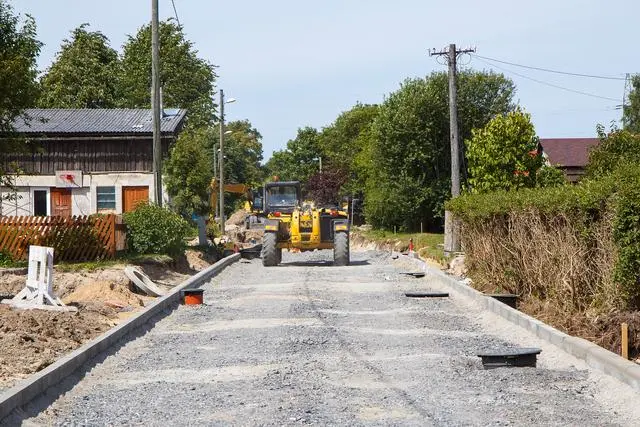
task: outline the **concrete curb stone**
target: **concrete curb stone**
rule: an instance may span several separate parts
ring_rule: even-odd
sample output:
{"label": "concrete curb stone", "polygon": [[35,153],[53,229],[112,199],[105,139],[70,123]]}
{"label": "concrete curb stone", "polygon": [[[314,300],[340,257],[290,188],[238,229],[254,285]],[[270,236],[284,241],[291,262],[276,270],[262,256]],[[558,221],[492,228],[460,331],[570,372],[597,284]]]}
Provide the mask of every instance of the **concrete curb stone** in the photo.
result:
{"label": "concrete curb stone", "polygon": [[416,260],[425,271],[429,270],[445,285],[469,297],[481,306],[515,324],[535,334],[541,339],[550,343],[572,355],[585,361],[587,365],[619,380],[640,391],[640,365],[625,359],[587,340],[566,334],[542,322],[492,298],[487,296],[441,271],[430,267],[421,260]]}
{"label": "concrete curb stone", "polygon": [[143,311],[78,348],[71,353],[61,358],[43,370],[28,377],[0,395],[0,422],[15,409],[25,405],[52,386],[57,384],[72,373],[86,362],[103,352],[157,315],[163,312],[168,313],[170,308],[179,302],[181,290],[198,287],[228,266],[240,259],[240,254],[236,253],[221,260],[189,278],[171,290],[168,294],[155,300]]}

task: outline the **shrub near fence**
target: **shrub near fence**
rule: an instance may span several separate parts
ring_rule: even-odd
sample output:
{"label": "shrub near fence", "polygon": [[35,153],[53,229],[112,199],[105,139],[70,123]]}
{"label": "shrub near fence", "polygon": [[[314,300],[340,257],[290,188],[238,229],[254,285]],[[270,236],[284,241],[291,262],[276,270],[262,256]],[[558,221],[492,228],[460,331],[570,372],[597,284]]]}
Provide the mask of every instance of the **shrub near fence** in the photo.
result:
{"label": "shrub near fence", "polygon": [[8,216],[0,217],[0,252],[10,253],[14,260],[27,259],[29,245],[53,246],[55,261],[83,261],[114,258],[116,250],[116,239],[115,214],[103,215],[60,217],[54,216],[44,217],[22,216]]}

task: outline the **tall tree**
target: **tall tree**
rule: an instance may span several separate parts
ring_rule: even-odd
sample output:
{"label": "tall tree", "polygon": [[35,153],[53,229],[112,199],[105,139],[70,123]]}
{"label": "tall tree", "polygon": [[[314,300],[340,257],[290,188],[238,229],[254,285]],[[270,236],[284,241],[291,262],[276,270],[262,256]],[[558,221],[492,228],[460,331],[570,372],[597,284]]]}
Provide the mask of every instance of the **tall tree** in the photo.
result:
{"label": "tall tree", "polygon": [[[21,22],[20,17],[14,14],[12,7],[4,0],[0,0],[0,132],[4,135],[0,140],[0,153],[15,152],[25,148],[26,143],[23,139],[15,138],[10,135],[14,132],[13,124],[17,118],[23,117],[28,121],[29,117],[24,117],[25,109],[33,106],[38,98],[37,69],[36,61],[42,45],[36,38],[36,27],[34,19],[27,15]],[[13,181],[10,175],[16,172],[16,168],[0,160],[0,185],[12,187]]]}
{"label": "tall tree", "polygon": [[261,163],[263,156],[263,152],[261,140],[262,136],[252,124],[247,120],[229,122],[225,127],[231,133],[225,137],[225,144],[224,148],[225,160],[225,181],[246,184],[254,187],[261,185],[264,179],[264,175]]}
{"label": "tall tree", "polygon": [[631,76],[631,89],[629,93],[627,101],[624,106],[623,111],[623,121],[624,129],[634,133],[640,133],[640,74]]}
{"label": "tall tree", "polygon": [[537,174],[542,164],[542,159],[538,152],[538,140],[529,114],[518,110],[494,117],[485,127],[472,130],[472,137],[465,141],[467,155],[469,175],[468,183],[471,191],[477,193],[501,190],[510,190],[525,187],[535,187]]}
{"label": "tall tree", "polygon": [[197,129],[188,129],[180,135],[171,150],[169,159],[164,163],[164,183],[171,198],[171,204],[174,209],[182,214],[189,216],[193,214],[206,215],[210,210],[209,202],[210,184],[213,177],[213,171],[210,151],[207,150],[206,143],[212,137],[205,127]]}
{"label": "tall tree", "polygon": [[[210,181],[218,172],[218,163],[214,164],[213,150],[216,150],[216,161],[219,155],[219,127],[215,126],[193,128],[189,127],[181,134],[171,151],[164,170],[165,184],[172,199],[173,206],[180,212],[188,215],[195,213],[202,215],[214,208],[209,206]],[[224,155],[225,182],[246,184],[252,187],[259,187],[264,180],[261,162],[263,157],[261,135],[248,120],[229,122],[225,127],[232,132],[225,136]],[[231,212],[242,196],[230,195],[225,199],[225,212]]]}
{"label": "tall tree", "polygon": [[322,154],[319,144],[319,132],[314,128],[308,127],[298,129],[296,138],[287,142],[287,149],[275,152],[267,163],[266,168],[271,176],[277,176],[281,180],[298,180],[305,184],[311,175],[315,174],[319,169],[320,159]]}
{"label": "tall tree", "polygon": [[[375,226],[414,229],[422,222],[432,226],[441,224],[444,201],[450,197],[450,166],[448,95],[448,81],[445,73],[434,73],[423,79],[409,79],[402,84],[399,90],[389,95],[382,105],[373,126],[374,140],[370,153],[371,171],[367,181],[365,212],[368,221]],[[513,83],[500,74],[466,70],[458,73],[458,91],[459,131],[461,140],[469,138],[473,128],[483,127],[493,116],[514,110],[512,99],[515,88]]]}
{"label": "tall tree", "polygon": [[4,0],[0,0],[0,133],[12,132],[15,119],[23,114],[25,109],[34,105],[38,95],[37,74],[36,61],[42,45],[36,38],[36,25],[32,17],[26,15],[21,26],[20,18],[14,14],[12,7]]}
{"label": "tall tree", "polygon": [[358,194],[364,192],[365,184],[369,169],[369,162],[368,153],[371,143],[371,127],[378,114],[379,109],[378,105],[364,105],[358,103],[351,109],[342,113],[331,125],[323,129],[319,137],[319,147],[321,151],[325,168],[334,170],[338,170],[342,172],[341,176],[342,184],[341,192],[351,194]]}
{"label": "tall tree", "polygon": [[[213,99],[216,76],[213,65],[198,56],[192,42],[186,38],[181,27],[171,20],[160,23],[160,51],[161,71],[160,76],[162,91],[163,107],[176,107],[188,109],[188,125],[197,126],[211,124],[214,118],[215,106]],[[129,37],[123,48],[122,67],[120,82],[122,90],[122,99],[119,106],[130,108],[150,108],[151,68],[151,29],[149,24],[139,29],[136,35]]]}
{"label": "tall tree", "polygon": [[110,47],[108,38],[98,31],[88,31],[89,24],[85,23],[71,32],[71,38],[64,40],[55,60],[41,79],[42,92],[39,102],[40,106],[46,108],[112,108],[116,106],[118,95],[118,73],[119,61],[117,52]]}

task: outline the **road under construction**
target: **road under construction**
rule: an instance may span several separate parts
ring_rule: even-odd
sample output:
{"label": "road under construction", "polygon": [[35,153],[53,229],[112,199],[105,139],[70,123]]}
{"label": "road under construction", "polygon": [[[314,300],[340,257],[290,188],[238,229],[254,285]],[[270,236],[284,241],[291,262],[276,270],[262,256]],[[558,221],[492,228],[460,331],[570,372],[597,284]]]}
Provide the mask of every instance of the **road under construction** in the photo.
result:
{"label": "road under construction", "polygon": [[[330,250],[300,253],[284,252],[280,266],[265,269],[259,259],[237,261],[212,278],[202,282],[204,305],[173,305],[95,356],[41,395],[11,412],[2,425],[189,425],[634,425],[640,415],[637,390],[524,328],[492,312],[461,290],[463,285],[405,256],[378,251],[352,251],[350,266],[334,267]],[[533,348],[541,350],[533,367],[502,367],[487,370],[478,353]],[[412,292],[432,294],[433,298],[410,298]]]}

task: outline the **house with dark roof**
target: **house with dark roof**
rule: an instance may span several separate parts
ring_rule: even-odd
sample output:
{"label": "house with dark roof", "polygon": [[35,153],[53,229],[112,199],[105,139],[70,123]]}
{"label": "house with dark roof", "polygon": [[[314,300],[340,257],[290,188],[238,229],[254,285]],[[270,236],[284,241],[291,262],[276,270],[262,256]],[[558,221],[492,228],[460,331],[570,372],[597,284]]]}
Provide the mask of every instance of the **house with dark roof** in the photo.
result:
{"label": "house with dark roof", "polygon": [[[144,109],[30,109],[25,112],[25,116],[14,123],[15,131],[30,142],[30,148],[27,152],[13,153],[0,153],[0,160],[4,165],[17,164],[21,171],[15,180],[16,189],[0,187],[0,215],[87,215],[95,213],[122,213],[132,210],[139,201],[153,201],[154,176],[153,172],[153,148],[152,111]],[[163,112],[161,123],[162,152],[166,155],[170,146],[176,139],[184,123],[186,109],[168,109]]]}
{"label": "house with dark roof", "polygon": [[596,147],[600,144],[600,139],[596,138],[541,138],[539,141],[541,148],[542,154],[548,164],[562,170],[565,174],[566,179],[571,182],[577,182],[584,175],[586,166],[588,162],[590,150]]}

